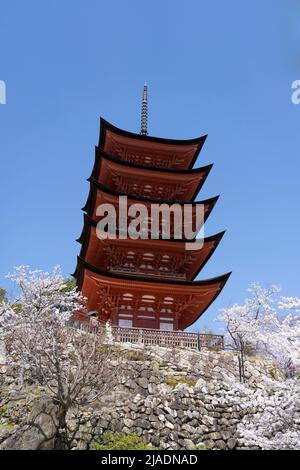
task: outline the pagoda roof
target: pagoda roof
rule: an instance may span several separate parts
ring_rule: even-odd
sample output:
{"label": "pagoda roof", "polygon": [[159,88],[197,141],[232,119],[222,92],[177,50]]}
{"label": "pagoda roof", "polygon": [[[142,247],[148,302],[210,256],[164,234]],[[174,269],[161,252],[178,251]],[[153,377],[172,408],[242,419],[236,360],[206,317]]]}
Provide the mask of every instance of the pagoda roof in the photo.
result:
{"label": "pagoda roof", "polygon": [[179,329],[183,330],[193,324],[205,311],[211,304],[219,294],[223,288],[231,273],[205,280],[197,281],[186,281],[149,278],[140,276],[123,275],[105,271],[95,267],[78,257],[76,276],[78,287],[87,299],[89,312],[92,310],[97,311],[99,304],[99,291],[106,289],[106,295],[112,296],[109,304],[111,308],[118,306],[113,304],[118,295],[133,293],[135,300],[139,294],[141,296],[151,293],[151,296],[162,299],[166,298],[176,300],[181,300],[185,306],[180,314],[178,325]]}
{"label": "pagoda roof", "polygon": [[205,200],[199,201],[186,202],[165,200],[151,198],[140,196],[133,196],[115,191],[99,183],[92,178],[89,178],[90,185],[90,189],[86,203],[82,209],[86,213],[95,220],[95,207],[102,203],[107,203],[118,204],[118,198],[121,196],[127,196],[128,204],[134,204],[143,202],[145,206],[149,206],[152,204],[167,204],[171,205],[176,204],[183,206],[187,205],[194,207],[198,205],[204,205],[204,222],[205,222],[216,203],[219,198],[219,195]]}
{"label": "pagoda roof", "polygon": [[[113,248],[130,251],[132,253],[142,252],[159,254],[164,256],[168,254],[170,258],[176,256],[184,256],[186,253],[186,264],[185,268],[187,279],[191,280],[195,278],[213,254],[224,234],[224,231],[212,236],[204,238],[203,242],[198,249],[196,244],[194,250],[186,250],[185,244],[187,240],[163,239],[158,242],[150,239],[145,239],[139,238],[135,240],[128,238],[125,239],[121,238],[111,239],[98,237],[96,231],[97,222],[96,222],[84,213],[84,226],[81,235],[77,241],[82,244],[80,254],[80,258],[93,265],[100,268],[102,266],[105,270],[105,258],[108,248],[113,249]],[[167,273],[161,272],[166,275],[164,277],[168,277]]]}
{"label": "pagoda roof", "polygon": [[110,154],[106,152],[101,148],[99,146],[95,146],[95,160],[94,165],[91,176],[98,173],[98,157],[100,160],[102,156],[103,157],[115,162],[131,168],[136,168],[161,172],[168,174],[191,174],[201,172],[205,169],[211,169],[213,166],[213,164],[209,164],[202,167],[196,168],[184,168],[180,169],[176,168],[161,167],[146,165],[125,161],[119,158],[118,156]]}
{"label": "pagoda roof", "polygon": [[148,197],[156,197],[160,199],[170,199],[177,201],[189,202],[195,198],[202,187],[213,165],[211,164],[197,169],[181,170],[160,168],[128,163],[110,155],[96,147],[94,167],[91,176],[93,179],[111,189],[119,191],[123,188],[132,195],[142,195]]}
{"label": "pagoda roof", "polygon": [[[123,149],[129,150],[133,155],[136,150],[138,152],[137,159],[144,159],[145,155],[147,160],[147,154],[152,153],[158,155],[162,166],[185,168],[192,168],[198,155],[202,148],[207,136],[205,135],[192,139],[178,140],[180,139],[170,139],[139,134],[126,131],[111,124],[102,118],[100,118],[100,128],[99,147],[108,153],[114,155],[118,155],[122,158],[126,159],[123,153]],[[166,164],[166,158],[171,157],[177,157],[173,161]]]}

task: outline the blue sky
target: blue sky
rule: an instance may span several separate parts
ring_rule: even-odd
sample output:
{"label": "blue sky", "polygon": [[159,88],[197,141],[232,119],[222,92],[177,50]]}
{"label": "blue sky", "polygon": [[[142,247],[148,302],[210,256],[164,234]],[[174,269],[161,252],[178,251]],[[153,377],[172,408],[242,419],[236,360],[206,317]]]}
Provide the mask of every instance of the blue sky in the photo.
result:
{"label": "blue sky", "polygon": [[214,0],[161,1],[123,0],[106,2],[99,0],[76,1],[0,0],[0,77],[7,85],[7,105],[0,105],[0,155],[1,159],[0,188],[1,213],[0,247],[0,285],[12,289],[4,275],[16,265],[25,264],[46,270],[60,263],[65,276],[73,271],[80,246],[74,241],[80,233],[83,223],[81,209],[89,190],[86,180],[90,173],[94,157],[94,146],[98,141],[100,115],[119,127],[135,132],[139,131],[141,93],[145,80],[149,86],[149,130],[151,135],[173,138],[192,138],[208,132],[208,138],[197,162],[198,167],[214,162],[214,167],[199,196],[202,200],[220,193],[220,198],[206,225],[206,236],[227,229],[226,235],[199,278],[211,277],[232,270],[233,274],[222,294],[202,318],[199,325],[210,324],[220,307],[242,301],[251,282],[258,281],[264,285],[281,284],[286,295],[299,295],[299,244],[300,232],[299,203],[300,141],[299,137],[300,107],[291,103],[291,83],[300,77],[300,6],[297,0],[254,0],[250,2]]}

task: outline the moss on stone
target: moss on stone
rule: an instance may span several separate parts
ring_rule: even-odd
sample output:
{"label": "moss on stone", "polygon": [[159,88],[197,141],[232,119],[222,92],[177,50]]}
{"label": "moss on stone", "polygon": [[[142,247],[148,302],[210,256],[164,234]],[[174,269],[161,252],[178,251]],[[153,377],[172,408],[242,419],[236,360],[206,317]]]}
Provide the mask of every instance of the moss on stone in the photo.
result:
{"label": "moss on stone", "polygon": [[183,377],[177,378],[174,376],[169,375],[165,380],[165,383],[173,388],[174,388],[179,384],[185,384],[191,387],[195,386],[197,381],[198,380],[192,379],[188,379],[187,377]]}
{"label": "moss on stone", "polygon": [[101,441],[92,445],[91,450],[156,450],[151,444],[146,443],[145,444],[137,434],[133,433],[127,435],[119,433],[114,434],[110,432],[105,432],[102,437]]}

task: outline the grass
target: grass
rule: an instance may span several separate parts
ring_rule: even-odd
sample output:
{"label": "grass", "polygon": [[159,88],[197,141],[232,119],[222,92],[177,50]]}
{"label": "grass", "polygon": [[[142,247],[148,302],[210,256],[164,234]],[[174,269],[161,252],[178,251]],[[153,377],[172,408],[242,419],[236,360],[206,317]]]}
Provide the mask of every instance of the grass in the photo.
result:
{"label": "grass", "polygon": [[136,351],[124,351],[125,354],[123,355],[130,361],[143,361],[145,360],[145,356],[143,352],[138,350]]}
{"label": "grass", "polygon": [[186,377],[182,377],[178,379],[176,377],[172,376],[168,376],[165,380],[165,383],[173,388],[174,388],[179,384],[185,384],[191,387],[191,386],[195,386],[195,385],[197,381],[196,379],[189,379]]}
{"label": "grass", "polygon": [[200,448],[196,445],[193,446],[193,450],[204,451],[213,450],[214,448],[215,447],[211,444],[208,444],[203,447],[200,447]]}
{"label": "grass", "polygon": [[143,442],[137,434],[133,433],[127,435],[119,433],[114,434],[110,432],[105,432],[102,437],[101,441],[92,445],[92,450],[156,450],[151,444]]}

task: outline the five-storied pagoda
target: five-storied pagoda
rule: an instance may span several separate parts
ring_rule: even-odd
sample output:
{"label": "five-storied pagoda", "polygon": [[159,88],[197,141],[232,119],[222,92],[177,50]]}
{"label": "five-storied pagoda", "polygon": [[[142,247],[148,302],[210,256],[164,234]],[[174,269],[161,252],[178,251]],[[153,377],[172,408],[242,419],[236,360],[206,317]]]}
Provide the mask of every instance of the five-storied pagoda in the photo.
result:
{"label": "five-storied pagoda", "polygon": [[189,140],[173,140],[148,136],[147,123],[147,85],[143,90],[141,133],[137,134],[122,130],[101,119],[99,144],[95,150],[95,162],[89,182],[90,189],[87,201],[84,207],[84,226],[79,241],[81,249],[74,275],[79,289],[86,298],[89,315],[96,315],[101,322],[110,321],[112,325],[165,330],[183,330],[192,325],[211,304],[218,295],[227,281],[229,274],[206,280],[194,281],[195,278],[213,253],[225,232],[205,238],[202,247],[191,250],[186,249],[186,240],[177,238],[171,235],[169,239],[162,239],[119,237],[98,237],[96,226],[100,218],[97,214],[97,207],[101,204],[113,204],[118,212],[119,196],[126,195],[128,205],[142,203],[147,207],[153,204],[187,204],[194,209],[198,203],[204,206],[204,222],[217,202],[217,197],[202,201],[194,202],[212,166],[210,165],[195,169],[192,168],[207,136]]}

